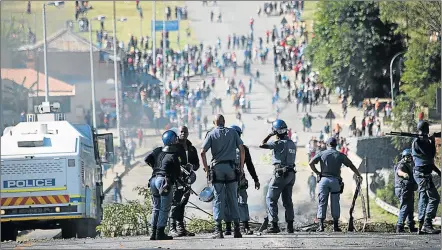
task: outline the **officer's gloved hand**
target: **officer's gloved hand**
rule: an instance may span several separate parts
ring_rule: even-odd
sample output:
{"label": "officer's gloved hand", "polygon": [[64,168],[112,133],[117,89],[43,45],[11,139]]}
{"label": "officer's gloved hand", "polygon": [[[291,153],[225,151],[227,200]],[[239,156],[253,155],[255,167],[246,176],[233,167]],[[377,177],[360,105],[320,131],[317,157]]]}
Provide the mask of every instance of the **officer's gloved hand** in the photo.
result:
{"label": "officer's gloved hand", "polygon": [[272,130],[269,134],[270,137],[276,135],[276,131]]}
{"label": "officer's gloved hand", "polygon": [[404,179],[408,180],[409,179],[409,175],[406,173],[404,173],[403,176]]}
{"label": "officer's gloved hand", "polygon": [[362,176],[357,176],[357,178],[358,182],[362,182],[363,179]]}
{"label": "officer's gloved hand", "polygon": [[255,189],[258,190],[260,189],[260,185],[259,181],[255,181]]}

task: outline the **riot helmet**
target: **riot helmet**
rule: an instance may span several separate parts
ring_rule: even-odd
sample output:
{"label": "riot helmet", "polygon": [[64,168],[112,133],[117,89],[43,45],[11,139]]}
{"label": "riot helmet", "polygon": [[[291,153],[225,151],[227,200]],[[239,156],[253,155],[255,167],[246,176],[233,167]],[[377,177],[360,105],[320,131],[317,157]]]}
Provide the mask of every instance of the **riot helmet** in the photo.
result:
{"label": "riot helmet", "polygon": [[272,131],[278,135],[283,135],[287,133],[287,126],[285,122],[283,120],[277,119],[272,124]]}
{"label": "riot helmet", "polygon": [[175,132],[171,130],[168,130],[164,132],[162,136],[162,141],[164,145],[165,146],[169,146],[178,143],[178,136]]}

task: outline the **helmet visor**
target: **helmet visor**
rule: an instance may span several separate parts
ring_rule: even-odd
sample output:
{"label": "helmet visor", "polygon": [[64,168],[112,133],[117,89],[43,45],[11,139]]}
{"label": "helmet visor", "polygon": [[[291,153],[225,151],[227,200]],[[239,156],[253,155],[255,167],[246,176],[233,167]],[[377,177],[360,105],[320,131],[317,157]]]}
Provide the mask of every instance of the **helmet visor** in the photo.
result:
{"label": "helmet visor", "polygon": [[279,129],[275,130],[277,134],[283,134],[287,132],[287,128],[282,128],[284,129]]}

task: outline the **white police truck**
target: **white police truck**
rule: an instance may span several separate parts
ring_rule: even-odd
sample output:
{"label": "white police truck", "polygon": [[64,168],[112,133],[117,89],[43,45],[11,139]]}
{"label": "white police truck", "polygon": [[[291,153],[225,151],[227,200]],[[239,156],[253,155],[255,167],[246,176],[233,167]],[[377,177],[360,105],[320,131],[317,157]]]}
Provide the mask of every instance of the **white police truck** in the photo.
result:
{"label": "white police truck", "polygon": [[27,122],[20,122],[15,126],[5,128],[1,141],[1,240],[16,240],[18,230],[43,229],[62,229],[62,238],[69,238],[76,237],[83,238],[96,236],[96,227],[101,221],[103,214],[102,210],[103,194],[101,165],[105,163],[113,163],[113,134],[98,134],[87,124],[75,125],[65,121],[63,113],[59,113],[59,104],[45,102],[41,105],[36,106],[36,114],[27,114]]}

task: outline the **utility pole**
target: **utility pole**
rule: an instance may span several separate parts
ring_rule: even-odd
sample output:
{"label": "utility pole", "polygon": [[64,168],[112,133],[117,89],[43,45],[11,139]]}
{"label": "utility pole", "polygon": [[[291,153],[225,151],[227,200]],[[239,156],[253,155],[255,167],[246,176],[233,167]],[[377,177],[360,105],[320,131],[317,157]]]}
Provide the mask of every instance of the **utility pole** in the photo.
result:
{"label": "utility pole", "polygon": [[117,53],[116,22],[117,22],[116,17],[116,2],[117,1],[113,0],[113,37],[114,57],[114,82],[115,94],[116,108],[117,128],[117,132],[120,142],[120,146],[122,146],[123,140],[122,141],[121,123],[120,110],[119,97],[119,93],[118,72]]}
{"label": "utility pole", "polygon": [[405,53],[404,51],[402,52],[400,52],[394,55],[390,63],[390,75],[391,91],[392,105],[392,109],[394,106],[394,90],[393,75],[392,70],[394,69],[392,69],[394,61],[398,56]]}
{"label": "utility pole", "polygon": [[93,124],[93,128],[95,129],[97,128],[96,117],[96,110],[95,103],[96,105],[95,94],[95,85],[94,74],[93,55],[92,35],[92,19],[90,19],[88,25],[89,32],[90,46],[90,62],[91,78],[91,82],[92,102],[92,112]]}
{"label": "utility pole", "polygon": [[48,74],[48,70],[47,51],[47,44],[46,25],[46,5],[44,2],[42,10],[43,28],[43,32],[44,52],[44,63],[45,83],[45,102],[49,102],[49,91]]}
{"label": "utility pole", "polygon": [[153,64],[155,68],[156,60],[156,26],[155,28],[156,20],[156,0],[155,0],[152,2],[153,8],[152,6],[153,11],[152,28],[152,52]]}
{"label": "utility pole", "polygon": [[[163,89],[164,104],[163,109],[164,117],[166,117],[166,113],[167,93],[166,94],[167,87],[167,77],[166,70],[167,72],[166,48],[166,11],[164,11],[163,15],[164,15],[163,24],[163,45],[162,43],[163,52]],[[163,4],[164,10],[167,8],[164,1]]]}

